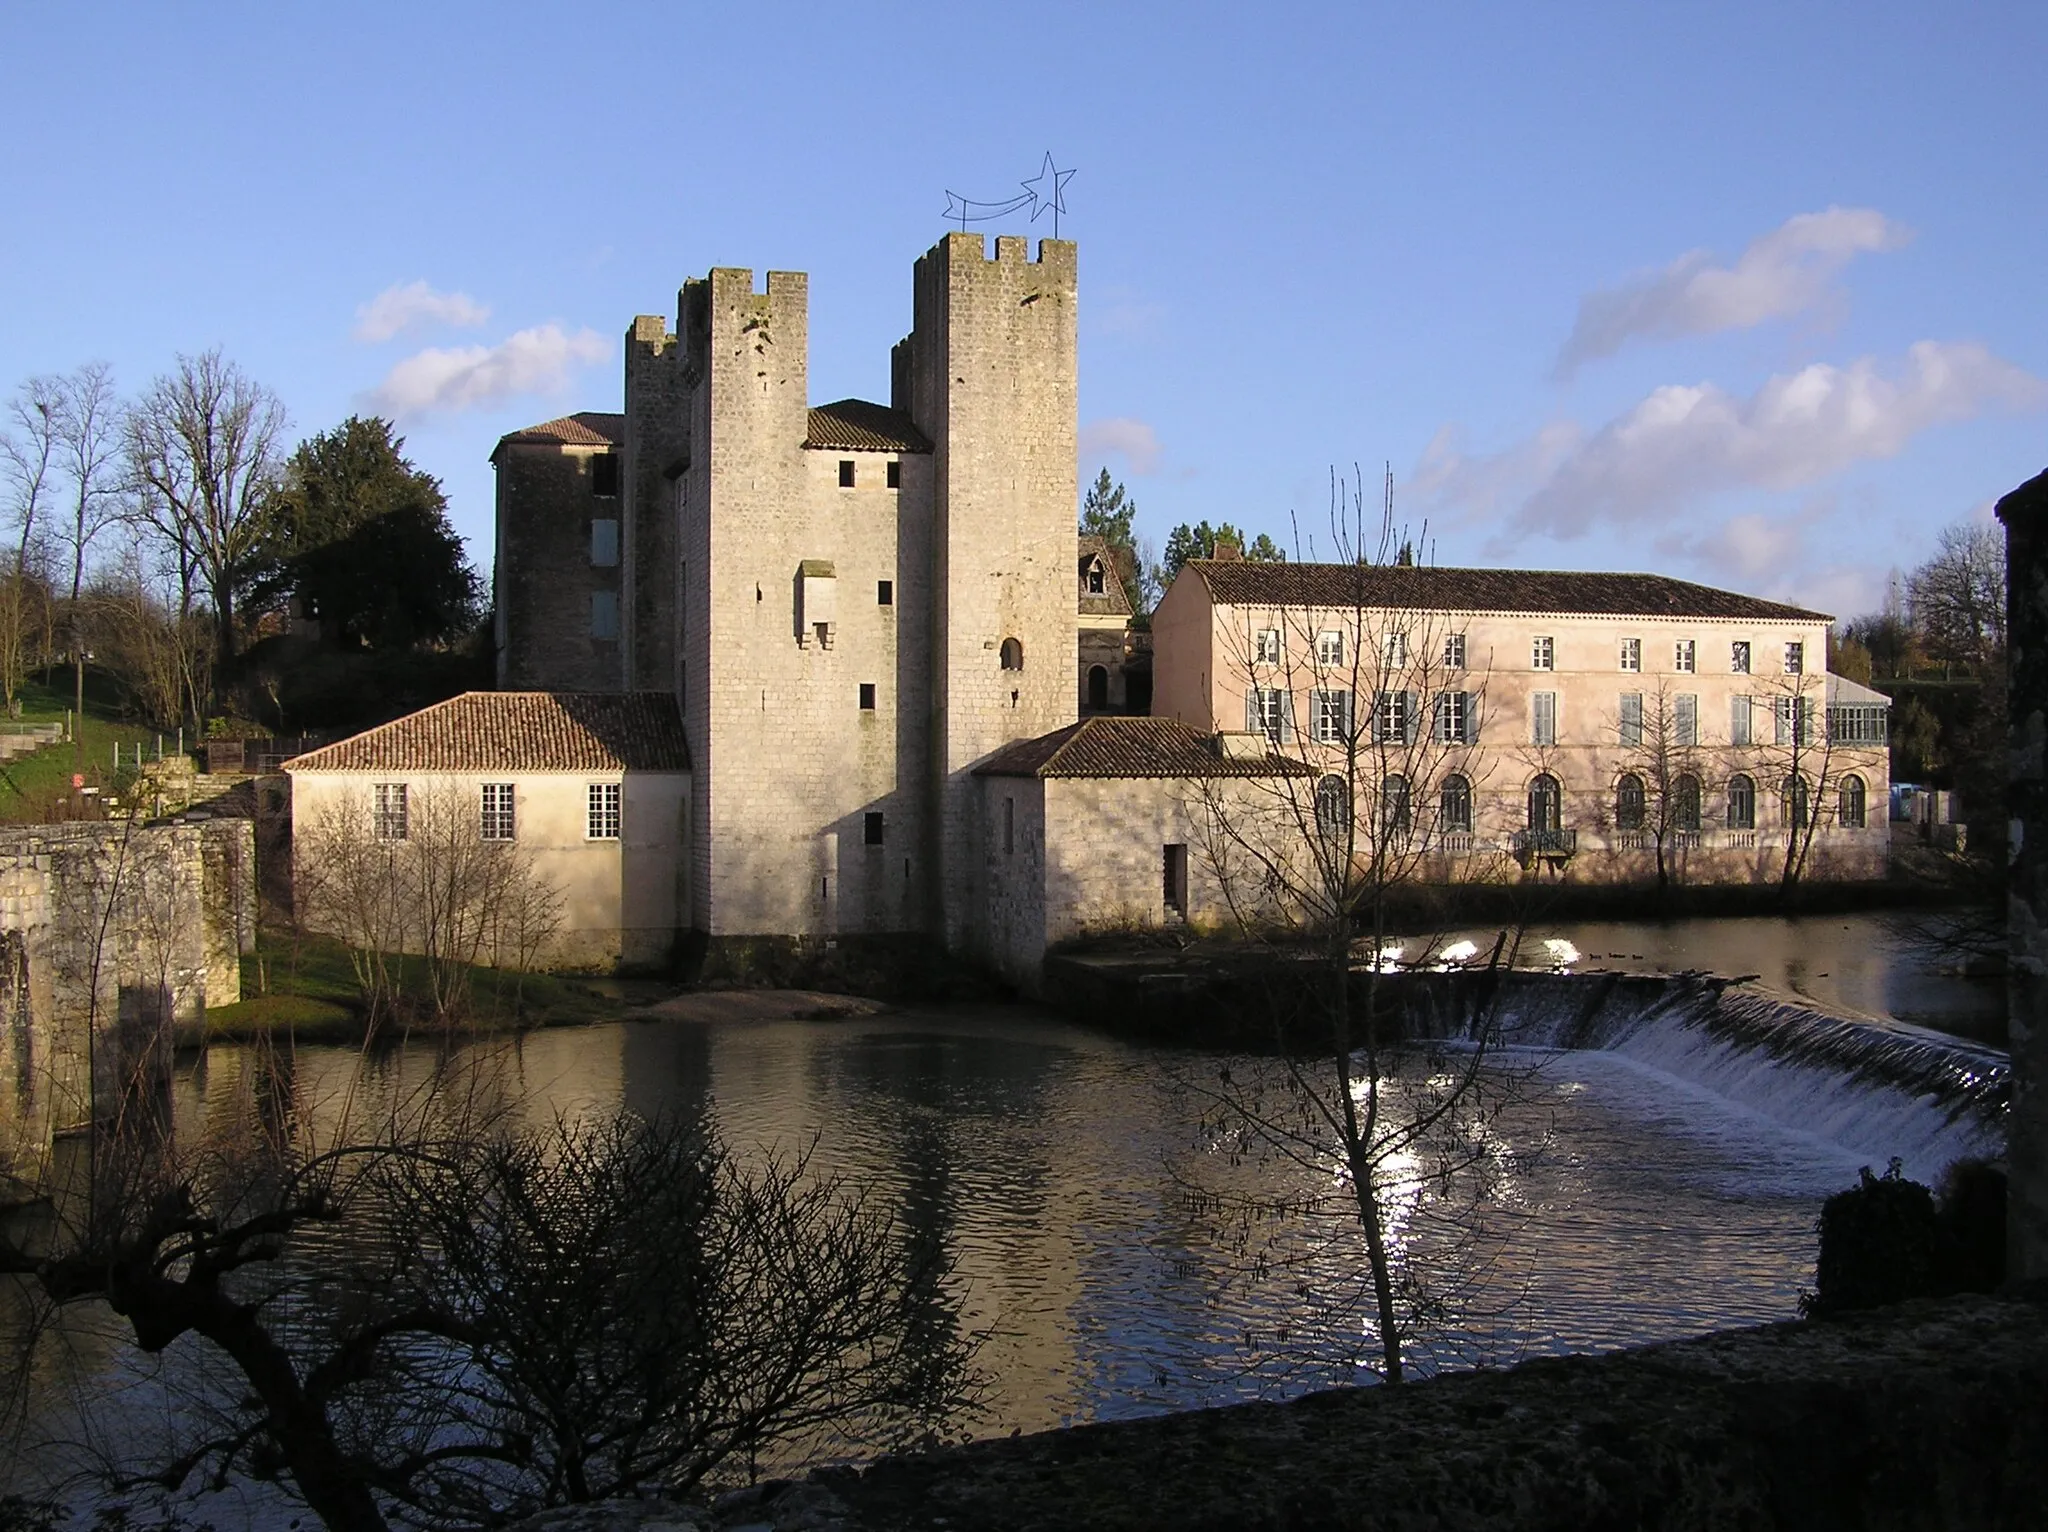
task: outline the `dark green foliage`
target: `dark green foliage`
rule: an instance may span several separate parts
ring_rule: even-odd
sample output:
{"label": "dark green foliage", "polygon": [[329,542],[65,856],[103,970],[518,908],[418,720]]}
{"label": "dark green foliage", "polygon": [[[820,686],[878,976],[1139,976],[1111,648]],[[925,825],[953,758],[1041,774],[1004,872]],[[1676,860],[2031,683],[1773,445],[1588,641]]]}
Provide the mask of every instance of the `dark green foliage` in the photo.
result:
{"label": "dark green foliage", "polygon": [[1893,1159],[1883,1177],[1873,1176],[1868,1166],[1861,1169],[1859,1185],[1827,1198],[1819,1218],[1820,1249],[1816,1274],[1816,1291],[1801,1297],[1802,1312],[1812,1318],[1883,1306],[1930,1294],[1934,1289],[1937,1217],[1932,1193],[1925,1185],[1904,1179],[1900,1160]]}
{"label": "dark green foliage", "polygon": [[1807,1317],[1820,1318],[1925,1297],[1996,1290],[2003,1281],[2005,1262],[2005,1175],[1983,1161],[1958,1161],[1945,1175],[1940,1206],[1927,1186],[1904,1179],[1900,1160],[1894,1158],[1882,1178],[1863,1167],[1859,1185],[1829,1197],[1822,1207],[1815,1292],[1802,1295],[1799,1306]]}
{"label": "dark green foliage", "polygon": [[244,710],[274,732],[289,734],[307,730],[342,733],[370,727],[467,690],[488,689],[494,684],[492,659],[486,646],[475,640],[444,648],[353,649],[332,647],[309,639],[281,636],[264,640],[250,649],[240,663]]}
{"label": "dark green foliage", "polygon": [[1100,537],[1107,547],[1114,577],[1120,581],[1136,615],[1148,612],[1154,592],[1142,564],[1135,541],[1134,520],[1137,504],[1121,483],[1113,483],[1106,467],[1086,492],[1078,526],[1082,535]]}
{"label": "dark green foliage", "polygon": [[257,588],[264,597],[297,596],[305,614],[318,619],[323,642],[353,647],[396,648],[447,640],[475,626],[482,589],[447,518],[445,498],[436,479],[414,467],[402,454],[403,442],[383,419],[352,417],[340,426],[303,441],[287,465],[285,483],[272,506],[268,559]]}
{"label": "dark green foliage", "polygon": [[2004,1283],[2006,1262],[2006,1177],[2002,1171],[1980,1160],[1962,1160],[1951,1166],[1944,1177],[1938,1211],[1936,1279],[1940,1292],[1993,1292]]}
{"label": "dark green foliage", "polygon": [[1192,526],[1184,523],[1174,528],[1167,539],[1163,571],[1165,582],[1169,584],[1189,559],[1214,558],[1219,543],[1229,542],[1236,545],[1245,559],[1252,562],[1285,562],[1286,554],[1267,534],[1261,533],[1256,539],[1249,539],[1231,523],[1223,522],[1213,527],[1205,520]]}

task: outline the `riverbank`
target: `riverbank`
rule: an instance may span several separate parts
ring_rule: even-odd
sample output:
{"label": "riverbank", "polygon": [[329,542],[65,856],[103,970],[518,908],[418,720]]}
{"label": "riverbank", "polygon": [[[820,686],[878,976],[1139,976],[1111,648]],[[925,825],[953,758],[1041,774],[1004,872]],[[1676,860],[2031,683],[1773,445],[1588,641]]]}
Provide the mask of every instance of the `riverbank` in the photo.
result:
{"label": "riverbank", "polygon": [[1537,1359],[1503,1371],[1456,1374],[1402,1387],[1348,1389],[949,1447],[738,1492],[707,1508],[653,1501],[566,1509],[529,1518],[521,1532],[699,1532],[746,1527],[761,1532],[1043,1532],[1047,1529],[1384,1532],[1657,1527],[1671,1532],[1872,1527],[1931,1532],[2035,1527],[2048,1497],[2048,1290],[1928,1301],[1826,1321],[1778,1324],[1603,1355]]}

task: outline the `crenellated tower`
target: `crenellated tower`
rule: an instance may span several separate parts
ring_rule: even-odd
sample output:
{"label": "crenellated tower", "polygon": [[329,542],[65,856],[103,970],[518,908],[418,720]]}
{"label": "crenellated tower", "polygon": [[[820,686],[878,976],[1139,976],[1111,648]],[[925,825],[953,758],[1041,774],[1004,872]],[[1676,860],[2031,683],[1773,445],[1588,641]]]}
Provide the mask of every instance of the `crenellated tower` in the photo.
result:
{"label": "crenellated tower", "polygon": [[932,441],[933,723],[932,801],[939,842],[938,919],[950,946],[977,946],[978,876],[984,849],[971,767],[1008,741],[1038,736],[1073,721],[1077,713],[1074,573],[1077,478],[1076,246],[1070,241],[1042,240],[1034,260],[1023,237],[997,237],[993,261],[979,234],[950,233],[915,264],[913,329],[891,358],[894,400]]}
{"label": "crenellated tower", "polygon": [[678,480],[689,458],[682,349],[661,315],[637,315],[624,341],[624,420],[621,479],[621,672],[625,689],[666,689],[672,684],[675,666],[674,633]]}

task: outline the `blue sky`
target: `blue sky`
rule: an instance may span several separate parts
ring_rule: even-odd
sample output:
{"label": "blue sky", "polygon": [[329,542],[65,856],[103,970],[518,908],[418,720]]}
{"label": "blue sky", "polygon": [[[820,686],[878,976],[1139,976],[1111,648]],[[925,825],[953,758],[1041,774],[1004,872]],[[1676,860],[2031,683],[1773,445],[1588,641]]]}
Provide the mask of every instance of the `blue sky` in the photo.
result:
{"label": "blue sky", "polygon": [[1661,570],[1853,613],[1931,549],[1935,532],[2048,465],[2048,108],[2039,89],[2048,7],[2033,5],[1125,6],[77,5],[0,10],[0,386],[101,358],[134,390],[183,352],[218,346],[282,395],[301,434],[365,409],[397,410],[414,459],[442,478],[479,563],[490,560],[491,446],[504,431],[572,409],[618,407],[620,336],[636,312],[672,312],[679,282],[716,264],[810,272],[813,399],[887,396],[887,348],[909,325],[911,261],[942,233],[946,190],[1001,199],[1050,152],[1076,168],[1063,232],[1081,243],[1083,477],[1105,462],[1139,498],[1141,534],[1208,517],[1326,545],[1329,473],[1392,461],[1403,518],[1427,525],[1437,562]]}

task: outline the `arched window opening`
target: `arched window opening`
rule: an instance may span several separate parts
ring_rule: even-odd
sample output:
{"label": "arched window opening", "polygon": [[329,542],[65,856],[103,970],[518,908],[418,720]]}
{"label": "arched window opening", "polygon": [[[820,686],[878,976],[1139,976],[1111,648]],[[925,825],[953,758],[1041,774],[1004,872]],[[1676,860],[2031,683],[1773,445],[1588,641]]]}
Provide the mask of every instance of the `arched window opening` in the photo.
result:
{"label": "arched window opening", "polygon": [[1681,832],[1698,832],[1701,827],[1701,784],[1696,777],[1688,774],[1679,776],[1672,788],[1672,827]]}
{"label": "arched window opening", "polygon": [[1087,685],[1088,706],[1092,709],[1102,710],[1109,708],[1109,674],[1107,668],[1101,665],[1094,665],[1088,670]]}
{"label": "arched window opening", "polygon": [[1561,829],[1561,783],[1552,775],[1544,773],[1534,779],[1528,791],[1528,828],[1535,831],[1556,831]]}
{"label": "arched window opening", "polygon": [[1349,828],[1351,817],[1351,804],[1348,786],[1344,778],[1330,773],[1319,780],[1315,789],[1314,806],[1318,830],[1325,838],[1333,841],[1342,837]]}
{"label": "arched window opening", "polygon": [[1402,774],[1390,774],[1384,778],[1382,785],[1382,825],[1384,833],[1390,837],[1402,837],[1409,833],[1412,821],[1411,793],[1408,779]]}
{"label": "arched window opening", "polygon": [[1101,595],[1105,593],[1106,584],[1104,568],[1100,560],[1091,560],[1088,570],[1087,579],[1088,594]]}
{"label": "arched window opening", "polygon": [[1739,774],[1730,779],[1728,788],[1727,825],[1730,830],[1751,830],[1755,828],[1756,800],[1754,780],[1748,776]]}
{"label": "arched window opening", "polygon": [[1023,646],[1015,636],[1003,639],[1000,649],[1000,661],[1002,669],[1008,671],[1021,671],[1023,667]]}
{"label": "arched window opening", "polygon": [[1793,776],[1785,782],[1782,789],[1784,815],[1787,823],[1794,831],[1807,828],[1810,814],[1810,788],[1802,776]]}
{"label": "arched window opening", "polygon": [[1616,825],[1619,830],[1626,832],[1640,831],[1644,826],[1646,807],[1646,795],[1642,778],[1634,774],[1623,775],[1617,786],[1615,810]]}
{"label": "arched window opening", "polygon": [[1468,779],[1461,775],[1452,775],[1444,779],[1440,791],[1440,810],[1441,830],[1446,833],[1471,833],[1473,827],[1471,786]]}
{"label": "arched window opening", "polygon": [[1838,810],[1840,823],[1845,828],[1864,829],[1866,821],[1866,789],[1861,777],[1850,775],[1843,778],[1840,784]]}

